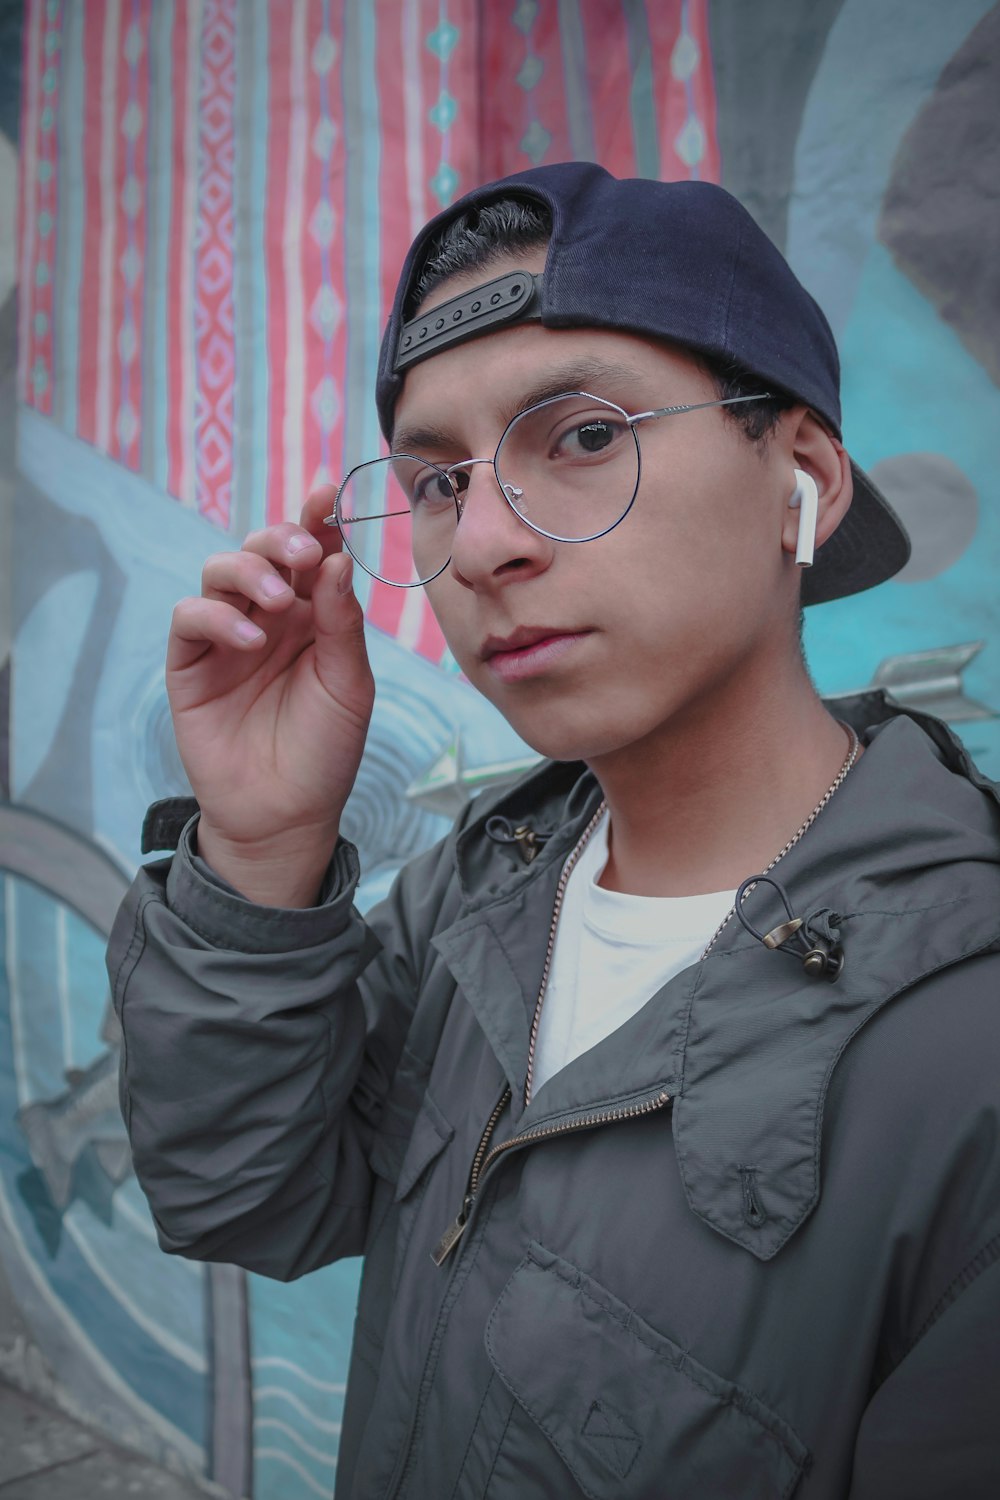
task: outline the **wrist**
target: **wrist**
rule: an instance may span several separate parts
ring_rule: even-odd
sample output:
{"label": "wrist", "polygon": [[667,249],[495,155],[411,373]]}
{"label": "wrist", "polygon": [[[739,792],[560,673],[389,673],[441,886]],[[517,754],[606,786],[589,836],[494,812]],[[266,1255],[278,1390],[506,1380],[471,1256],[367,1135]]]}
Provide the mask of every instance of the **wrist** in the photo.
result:
{"label": "wrist", "polygon": [[193,850],[215,874],[224,880],[246,899],[257,905],[282,908],[307,908],[317,904],[323,880],[339,837],[339,824],[314,826],[305,833],[284,832],[274,837],[237,840],[220,833],[202,815],[194,829]]}

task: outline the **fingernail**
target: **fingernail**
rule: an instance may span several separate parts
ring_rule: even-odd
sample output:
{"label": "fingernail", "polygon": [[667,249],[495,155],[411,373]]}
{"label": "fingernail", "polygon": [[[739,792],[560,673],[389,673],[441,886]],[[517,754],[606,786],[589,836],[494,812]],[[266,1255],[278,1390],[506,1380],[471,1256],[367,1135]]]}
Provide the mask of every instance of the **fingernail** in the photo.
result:
{"label": "fingernail", "polygon": [[290,554],[296,554],[309,547],[317,545],[316,539],[306,534],[298,533],[290,538],[287,544],[287,549]]}
{"label": "fingernail", "polygon": [[274,598],[287,592],[289,587],[281,578],[274,574],[263,577],[261,584],[261,590],[266,596]]}
{"label": "fingernail", "polygon": [[236,625],[235,630],[237,637],[244,641],[248,642],[256,640],[263,636],[264,632],[258,627],[248,620],[244,620]]}
{"label": "fingernail", "polygon": [[348,558],[340,578],[337,584],[337,590],[339,594],[345,595],[351,592],[353,576],[353,560]]}

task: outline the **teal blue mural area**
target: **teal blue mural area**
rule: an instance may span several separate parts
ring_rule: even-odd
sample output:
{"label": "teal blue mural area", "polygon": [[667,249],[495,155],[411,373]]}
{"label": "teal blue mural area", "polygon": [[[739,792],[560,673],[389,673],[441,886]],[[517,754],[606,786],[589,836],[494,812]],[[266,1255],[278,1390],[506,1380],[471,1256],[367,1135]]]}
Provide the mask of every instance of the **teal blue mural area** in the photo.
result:
{"label": "teal blue mural area", "polygon": [[994,435],[1000,423],[1000,204],[990,186],[1000,157],[1000,119],[992,102],[1000,80],[1000,8],[986,0],[964,0],[946,9],[926,0],[821,0],[790,15],[782,5],[710,6],[723,183],[753,210],[830,318],[841,351],[845,440],[854,458],[873,475],[910,531],[914,556],[899,578],[872,593],[826,605],[807,616],[806,653],[821,692],[846,692],[875,680],[951,719],[984,769],[1000,776],[1000,632],[996,581],[1000,573],[1000,513]]}
{"label": "teal blue mural area", "polygon": [[8,963],[0,982],[0,1116],[7,1124],[0,1142],[0,1228],[5,1272],[39,1339],[55,1356],[60,1377],[90,1391],[89,1405],[107,1421],[125,1418],[124,1435],[154,1451],[168,1448],[195,1458],[204,1446],[208,1365],[202,1312],[204,1268],[162,1257],[144,1199],[129,1171],[127,1146],[117,1109],[117,1035],[109,1023],[103,957],[104,937],[49,890],[9,875],[2,880],[0,922]]}
{"label": "teal blue mural area", "polygon": [[[226,1494],[269,1500],[308,1500],[333,1490],[359,1266],[343,1262],[290,1287],[161,1255],[148,1209],[134,1179],[116,1101],[119,1038],[109,1004],[102,949],[115,908],[139,860],[139,830],[147,802],[188,788],[172,737],[163,683],[163,649],[174,601],[196,590],[203,559],[242,540],[155,484],[27,402],[18,407],[16,442],[0,444],[0,495],[11,497],[10,656],[0,667],[0,1274],[28,1330],[30,1350],[0,1325],[0,1375],[53,1393],[67,1408],[171,1468],[215,1480]],[[995,435],[1000,429],[1000,136],[1000,6],[976,0],[819,0],[807,6],[678,2],[677,13],[709,49],[720,179],[752,209],[830,316],[842,351],[846,443],[897,508],[913,536],[913,558],[902,576],[874,592],[821,607],[806,620],[807,656],[821,692],[832,694],[880,681],[900,698],[948,718],[986,771],[1000,778],[1000,500]],[[402,863],[441,836],[462,800],[523,764],[531,753],[439,656],[413,650],[419,630],[372,626],[369,639],[379,692],[368,755],[349,809],[348,833],[362,851],[362,908],[382,897]],[[559,5],[517,6],[521,32],[547,17],[572,62],[582,13],[643,16],[648,48],[655,6]],[[0,282],[0,391],[11,390],[18,349],[17,288]],[[656,72],[636,48],[618,82],[620,111],[636,132],[654,111],[632,108]],[[260,66],[268,4],[258,0],[234,13],[244,66]],[[381,314],[374,304],[355,314],[352,370],[371,370]],[[16,155],[19,76],[5,64],[0,131]],[[266,429],[238,433],[243,472],[266,473]],[[572,95],[573,140],[601,141],[600,122],[582,95]],[[363,161],[399,157],[408,140],[364,137]],[[249,264],[259,249],[253,220],[235,224],[236,248]],[[350,390],[357,423],[372,425],[366,391]],[[81,12],[55,6],[67,36],[77,34]],[[638,163],[664,159],[649,141],[635,140]],[[243,336],[262,338],[256,305],[247,312]],[[459,21],[477,10],[470,1],[441,10]],[[614,80],[606,80],[601,109],[611,109]],[[268,378],[263,348],[253,378]]]}

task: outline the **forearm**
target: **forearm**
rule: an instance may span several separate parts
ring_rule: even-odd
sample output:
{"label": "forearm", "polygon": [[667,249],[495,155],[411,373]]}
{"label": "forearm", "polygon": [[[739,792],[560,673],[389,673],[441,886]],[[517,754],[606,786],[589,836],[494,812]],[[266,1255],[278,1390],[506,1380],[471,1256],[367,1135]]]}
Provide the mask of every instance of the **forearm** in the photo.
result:
{"label": "forearm", "polygon": [[[122,1102],[139,1180],[149,1197],[164,1248],[207,1258],[233,1259],[276,1276],[295,1275],[338,1254],[355,1253],[363,1234],[370,1186],[367,1156],[373,1125],[351,1103],[356,1083],[367,1065],[365,1012],[356,982],[375,945],[350,902],[358,869],[353,851],[341,844],[334,862],[331,895],[322,907],[297,912],[261,908],[199,876],[191,855],[190,833],[176,857],[141,871],[120,912],[109,947],[109,974],[123,1031]],[[364,1097],[378,1097],[379,1083],[364,1090]]]}

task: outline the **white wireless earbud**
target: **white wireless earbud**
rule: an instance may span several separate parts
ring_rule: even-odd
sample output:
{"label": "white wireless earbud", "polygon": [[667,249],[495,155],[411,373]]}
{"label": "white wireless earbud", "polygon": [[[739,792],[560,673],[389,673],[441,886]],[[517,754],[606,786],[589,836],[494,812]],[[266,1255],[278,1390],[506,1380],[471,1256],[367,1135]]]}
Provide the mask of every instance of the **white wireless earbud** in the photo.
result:
{"label": "white wireless earbud", "polygon": [[805,471],[797,468],[793,470],[796,480],[796,488],[789,502],[789,508],[798,508],[800,512],[795,562],[800,566],[807,567],[813,565],[818,512],[818,492],[815,480]]}

